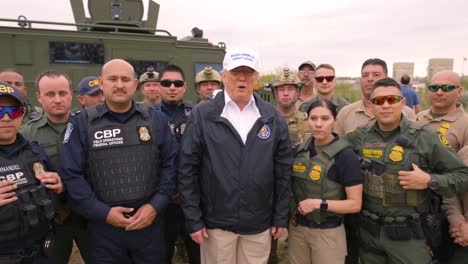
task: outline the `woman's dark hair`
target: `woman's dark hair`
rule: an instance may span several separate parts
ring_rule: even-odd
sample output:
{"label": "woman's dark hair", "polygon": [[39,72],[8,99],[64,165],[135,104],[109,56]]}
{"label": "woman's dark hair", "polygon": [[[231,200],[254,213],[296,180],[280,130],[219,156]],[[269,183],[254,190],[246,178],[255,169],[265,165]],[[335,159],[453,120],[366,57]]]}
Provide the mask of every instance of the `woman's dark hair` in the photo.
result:
{"label": "woman's dark hair", "polygon": [[337,112],[336,107],[331,101],[324,99],[317,99],[310,105],[307,111],[308,117],[310,114],[310,113],[314,108],[319,107],[324,107],[328,109],[332,114],[334,119],[336,119],[337,115]]}

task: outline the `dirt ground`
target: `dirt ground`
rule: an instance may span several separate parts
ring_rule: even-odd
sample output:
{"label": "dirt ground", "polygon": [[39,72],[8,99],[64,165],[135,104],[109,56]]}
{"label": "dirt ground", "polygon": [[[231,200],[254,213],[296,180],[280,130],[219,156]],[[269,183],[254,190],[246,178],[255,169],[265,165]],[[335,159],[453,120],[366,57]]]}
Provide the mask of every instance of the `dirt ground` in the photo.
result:
{"label": "dirt ground", "polygon": [[[286,240],[287,236],[286,232],[282,237],[280,237],[278,244],[278,248],[277,252],[278,256],[278,263],[276,264],[289,264],[289,262],[287,258],[287,244]],[[84,261],[82,260],[77,247],[76,248],[76,244],[73,249],[72,255],[70,259],[69,264],[84,264]],[[178,255],[180,254],[175,253],[175,255],[173,259],[173,263],[176,264],[188,264],[188,260],[187,257],[182,257]]]}

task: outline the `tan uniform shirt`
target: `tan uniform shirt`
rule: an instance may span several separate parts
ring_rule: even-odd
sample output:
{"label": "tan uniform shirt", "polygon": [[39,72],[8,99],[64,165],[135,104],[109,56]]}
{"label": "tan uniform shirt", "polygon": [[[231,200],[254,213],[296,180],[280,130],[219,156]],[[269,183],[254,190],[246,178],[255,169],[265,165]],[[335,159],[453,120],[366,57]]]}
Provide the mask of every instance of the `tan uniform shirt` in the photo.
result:
{"label": "tan uniform shirt", "polygon": [[[368,113],[366,111],[363,100],[362,99],[349,105],[344,106],[339,112],[337,116],[337,120],[334,131],[341,136],[353,131],[358,127],[363,125],[367,125],[374,117]],[[414,121],[416,120],[416,116],[413,109],[410,108],[405,105],[403,112],[404,114],[409,120]]]}
{"label": "tan uniform shirt", "polygon": [[[468,167],[468,114],[464,110],[463,105],[457,103],[457,109],[454,111],[438,118],[433,118],[431,114],[431,108],[420,112],[417,116],[417,122],[424,124],[427,124],[435,129],[446,138],[451,146],[457,151],[459,156]],[[451,225],[468,219],[468,192],[465,192],[449,199],[444,199],[443,205],[447,212],[447,216]]]}

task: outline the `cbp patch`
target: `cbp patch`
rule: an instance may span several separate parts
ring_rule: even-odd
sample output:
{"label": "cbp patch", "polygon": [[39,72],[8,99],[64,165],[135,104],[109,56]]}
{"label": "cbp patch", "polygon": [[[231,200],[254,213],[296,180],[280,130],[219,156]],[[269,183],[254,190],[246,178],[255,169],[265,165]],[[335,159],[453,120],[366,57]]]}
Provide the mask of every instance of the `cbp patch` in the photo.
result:
{"label": "cbp patch", "polygon": [[64,137],[63,143],[68,143],[69,138],[73,130],[73,125],[72,123],[68,123],[66,131]]}
{"label": "cbp patch", "polygon": [[439,139],[442,144],[447,147],[450,147],[450,145],[448,141],[445,137],[444,135],[440,134],[439,135]]}
{"label": "cbp patch", "polygon": [[144,126],[142,126],[141,128],[140,126],[138,133],[139,131],[139,136],[140,140],[145,141],[147,141],[151,139],[151,136],[150,136],[148,128]]}
{"label": "cbp patch", "polygon": [[268,139],[270,136],[270,132],[271,134],[269,126],[265,124],[260,130],[258,134],[258,137],[261,139]]}
{"label": "cbp patch", "polygon": [[390,160],[395,161],[393,162],[398,162],[402,160],[403,159],[403,155],[404,151],[403,147],[399,146],[394,146],[393,148],[392,146],[391,153],[389,155]]}
{"label": "cbp patch", "polygon": [[320,178],[321,173],[322,169],[320,165],[314,165],[312,168],[312,169],[309,174],[310,179],[314,180],[315,181],[319,180]]}

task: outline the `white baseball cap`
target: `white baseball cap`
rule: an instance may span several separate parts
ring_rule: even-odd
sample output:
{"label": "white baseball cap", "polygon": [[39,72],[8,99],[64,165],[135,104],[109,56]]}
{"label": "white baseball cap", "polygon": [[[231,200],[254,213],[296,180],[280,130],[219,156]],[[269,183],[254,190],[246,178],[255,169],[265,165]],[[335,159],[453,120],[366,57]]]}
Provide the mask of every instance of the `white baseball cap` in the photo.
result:
{"label": "white baseball cap", "polygon": [[258,72],[258,57],[256,52],[249,48],[236,48],[228,51],[225,56],[223,62],[223,66],[224,70],[230,71],[231,70],[238,67],[243,66],[249,67]]}

